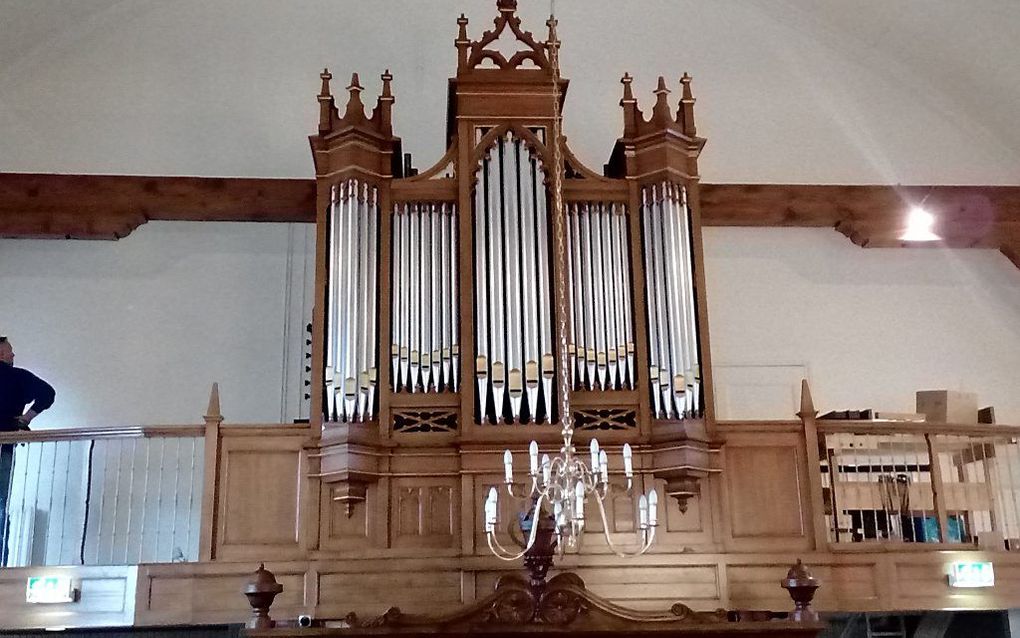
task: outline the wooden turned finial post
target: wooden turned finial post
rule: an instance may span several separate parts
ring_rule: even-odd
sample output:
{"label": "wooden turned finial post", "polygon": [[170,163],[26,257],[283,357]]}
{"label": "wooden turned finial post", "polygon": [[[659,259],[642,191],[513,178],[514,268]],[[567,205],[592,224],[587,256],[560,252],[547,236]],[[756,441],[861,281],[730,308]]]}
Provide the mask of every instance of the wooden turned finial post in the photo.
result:
{"label": "wooden turned finial post", "polygon": [[689,137],[696,137],[696,129],[694,117],[694,105],[696,101],[692,94],[691,85],[692,78],[686,71],[680,79],[682,90],[682,94],[679,107],[677,120],[684,134]]}
{"label": "wooden turned finial post", "polygon": [[243,590],[252,608],[253,613],[246,626],[250,629],[271,629],[276,625],[270,616],[270,608],[276,596],[284,590],[283,585],[277,582],[273,573],[265,569],[264,563],[260,563],[259,569],[254,573],[252,580],[247,583]]}
{"label": "wooden turned finial post", "polygon": [[221,413],[219,392],[218,383],[214,382],[212,385],[208,405],[204,419],[207,424],[217,424],[222,423],[223,417]]}
{"label": "wooden turned finial post", "polygon": [[795,604],[795,608],[791,615],[791,619],[795,622],[817,622],[819,618],[818,614],[811,606],[811,602],[820,584],[811,574],[799,558],[796,564],[790,568],[786,577],[781,583],[782,587],[787,590]]}
{"label": "wooden turned finial post", "polygon": [[332,76],[326,67],[319,75],[322,82],[320,92],[317,98],[320,105],[320,115],[318,127],[320,134],[327,133],[332,130],[332,112],[336,106],[329,85]]}
{"label": "wooden turned finial post", "polygon": [[635,137],[637,129],[637,124],[639,117],[637,106],[637,102],[633,94],[632,84],[633,78],[629,73],[625,73],[620,81],[623,86],[623,96],[619,103],[624,112],[624,127],[623,136],[628,138]]}

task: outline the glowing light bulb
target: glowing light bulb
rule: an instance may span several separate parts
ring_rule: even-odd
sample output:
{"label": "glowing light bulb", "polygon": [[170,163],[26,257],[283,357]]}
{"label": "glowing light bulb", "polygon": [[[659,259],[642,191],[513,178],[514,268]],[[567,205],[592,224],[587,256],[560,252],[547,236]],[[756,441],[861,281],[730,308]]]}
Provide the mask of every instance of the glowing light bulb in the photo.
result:
{"label": "glowing light bulb", "polygon": [[918,206],[913,206],[910,211],[907,218],[907,227],[905,231],[899,238],[901,241],[910,242],[918,242],[937,241],[942,238],[933,232],[932,228],[935,222],[935,217],[925,209]]}

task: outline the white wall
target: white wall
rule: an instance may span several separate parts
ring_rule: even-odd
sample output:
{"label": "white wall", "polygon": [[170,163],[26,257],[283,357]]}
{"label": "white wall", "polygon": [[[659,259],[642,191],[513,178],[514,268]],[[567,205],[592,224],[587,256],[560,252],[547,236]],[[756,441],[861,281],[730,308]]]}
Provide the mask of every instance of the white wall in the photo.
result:
{"label": "white wall", "polygon": [[[1020,271],[996,250],[860,249],[832,229],[781,229],[709,228],[704,231],[713,363],[720,369],[715,384],[730,404],[720,405],[721,417],[766,418],[791,417],[798,404],[800,370],[808,377],[818,410],[871,408],[884,411],[913,412],[916,389],[950,389],[977,392],[980,406],[994,405],[999,423],[1020,424]],[[732,381],[733,389],[718,387]]]}
{"label": "white wall", "polygon": [[38,428],[201,422],[212,382],[220,382],[223,413],[230,422],[277,422],[298,416],[303,325],[309,307],[304,280],[308,225],[153,222],[117,242],[0,240],[0,334],[9,335],[17,352],[17,364],[34,371],[57,388],[57,402],[35,422]]}

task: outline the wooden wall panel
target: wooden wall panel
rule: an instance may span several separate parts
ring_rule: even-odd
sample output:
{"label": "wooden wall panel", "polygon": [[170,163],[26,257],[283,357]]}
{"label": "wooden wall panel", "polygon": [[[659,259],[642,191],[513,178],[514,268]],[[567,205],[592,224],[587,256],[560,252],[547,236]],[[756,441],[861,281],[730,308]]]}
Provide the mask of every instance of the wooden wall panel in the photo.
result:
{"label": "wooden wall panel", "polygon": [[272,558],[285,560],[304,556],[299,503],[302,496],[307,470],[307,458],[302,449],[302,439],[294,436],[265,436],[224,437],[221,447],[217,540],[215,557],[220,560],[259,559]]}
{"label": "wooden wall panel", "polygon": [[394,480],[391,495],[391,516],[393,523],[392,547],[411,548],[454,548],[459,544],[460,510],[459,480],[451,478],[416,477],[412,478],[399,478]]}
{"label": "wooden wall panel", "polygon": [[436,613],[457,607],[461,602],[461,580],[459,571],[417,571],[407,570],[378,572],[366,564],[364,572],[320,572],[318,579],[318,613],[339,617],[355,609],[359,615],[380,614],[390,607],[395,606],[408,613]]}
{"label": "wooden wall panel", "polygon": [[345,504],[333,500],[332,493],[328,486],[321,490],[320,507],[320,529],[319,548],[326,551],[354,552],[371,547],[376,536],[374,532],[374,517],[370,516],[379,497],[379,485],[373,484],[367,487],[365,501],[354,506],[349,517]]}
{"label": "wooden wall panel", "polygon": [[725,467],[722,475],[725,492],[723,503],[723,513],[728,526],[727,547],[741,551],[805,550],[810,548],[813,541],[808,533],[807,486],[802,437],[796,434],[782,433],[730,434],[723,449]]}
{"label": "wooden wall panel", "polygon": [[[258,567],[258,563],[217,563],[144,565],[139,568],[135,624],[142,625],[190,623],[242,622],[250,615],[250,608],[241,591]],[[299,564],[269,564],[267,566],[285,588],[277,597],[272,607],[279,617],[295,616],[304,609],[304,583],[306,566]]]}
{"label": "wooden wall panel", "polygon": [[[65,626],[112,626],[132,623],[135,615],[135,593],[137,568],[133,566],[107,567],[83,567],[54,568],[42,567],[8,568],[0,570],[0,628],[60,627]],[[62,604],[27,604],[26,599],[26,587],[29,576],[63,575],[71,576],[81,592],[78,602]]]}

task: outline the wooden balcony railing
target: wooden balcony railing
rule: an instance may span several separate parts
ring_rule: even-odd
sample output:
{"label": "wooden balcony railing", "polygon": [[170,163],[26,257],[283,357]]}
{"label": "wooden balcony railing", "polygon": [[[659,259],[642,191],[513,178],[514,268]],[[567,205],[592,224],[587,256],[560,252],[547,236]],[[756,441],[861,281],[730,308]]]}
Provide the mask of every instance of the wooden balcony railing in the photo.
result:
{"label": "wooden balcony railing", "polygon": [[951,545],[955,549],[971,546],[989,550],[1020,550],[1020,427],[993,425],[950,425],[896,422],[816,421],[822,505],[829,542],[837,545],[879,543]]}
{"label": "wooden balcony railing", "polygon": [[1,434],[0,493],[0,566],[59,565],[128,565],[146,562],[181,562],[198,560],[203,494],[205,425],[50,430]]}

